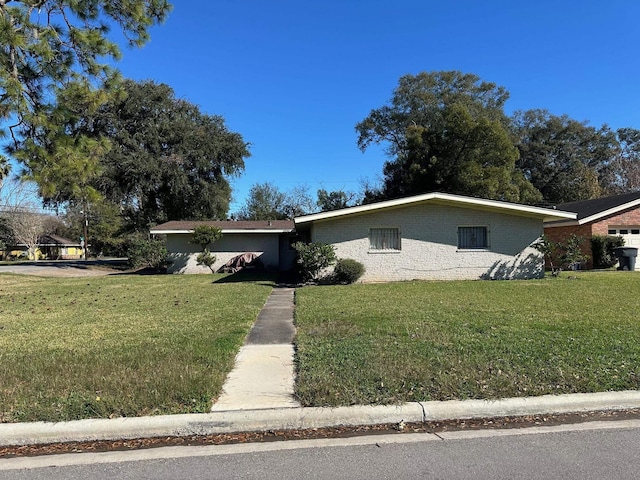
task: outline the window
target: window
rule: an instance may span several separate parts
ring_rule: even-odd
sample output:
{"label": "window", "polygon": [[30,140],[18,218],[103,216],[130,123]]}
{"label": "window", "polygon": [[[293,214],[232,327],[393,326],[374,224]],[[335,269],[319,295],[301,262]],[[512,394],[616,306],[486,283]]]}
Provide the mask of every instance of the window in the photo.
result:
{"label": "window", "polygon": [[400,251],[400,233],[398,228],[371,228],[369,232],[370,250],[389,251]]}
{"label": "window", "polygon": [[630,226],[621,226],[613,227],[609,226],[608,231],[608,235],[640,235],[640,227],[636,225],[632,225]]}
{"label": "window", "polygon": [[458,227],[458,249],[486,249],[489,247],[488,240],[488,228],[485,226],[472,226],[468,227]]}

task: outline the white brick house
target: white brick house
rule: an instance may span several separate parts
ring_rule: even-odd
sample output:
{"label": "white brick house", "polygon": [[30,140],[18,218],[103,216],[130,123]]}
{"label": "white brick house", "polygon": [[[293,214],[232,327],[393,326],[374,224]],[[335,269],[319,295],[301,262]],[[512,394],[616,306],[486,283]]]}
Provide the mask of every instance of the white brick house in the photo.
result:
{"label": "white brick house", "polygon": [[196,258],[202,247],[191,242],[194,228],[201,225],[210,225],[220,228],[223,234],[221,238],[209,247],[210,251],[217,256],[213,268],[217,270],[233,257],[246,253],[254,253],[258,256],[263,266],[269,270],[286,270],[292,268],[296,253],[291,249],[290,240],[294,234],[294,221],[171,221],[152,228],[149,232],[154,235],[165,235],[170,264],[168,269],[168,273],[210,273],[208,267],[197,265]]}
{"label": "white brick house", "polygon": [[218,269],[234,256],[249,252],[258,255],[266,269],[285,271],[293,267],[294,255],[291,245],[293,241],[301,239],[334,245],[338,258],[350,258],[363,263],[367,269],[362,282],[422,279],[521,279],[542,277],[544,270],[543,258],[532,246],[543,233],[543,222],[577,218],[574,213],[510,203],[439,193],[431,193],[299,217],[291,221],[268,221],[236,222],[232,221],[182,222],[174,221],[152,228],[151,234],[165,235],[171,260],[170,273],[206,273],[208,269],[195,263],[200,246],[190,243],[195,226],[205,224],[220,227],[224,236],[209,248],[218,257],[214,268]]}
{"label": "white brick house", "polygon": [[440,193],[430,193],[417,196],[299,217],[295,219],[296,232],[312,241],[333,244],[339,258],[351,258],[364,264],[367,270],[361,281],[382,281],[424,279],[521,279],[542,277],[544,272],[544,263],[538,251],[530,246],[543,234],[543,221],[576,218],[573,213],[523,205]]}

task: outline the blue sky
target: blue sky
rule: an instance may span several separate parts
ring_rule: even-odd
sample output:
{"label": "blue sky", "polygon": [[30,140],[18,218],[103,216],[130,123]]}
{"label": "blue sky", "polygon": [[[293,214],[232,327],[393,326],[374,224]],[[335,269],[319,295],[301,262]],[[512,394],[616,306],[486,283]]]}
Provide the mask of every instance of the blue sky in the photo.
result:
{"label": "blue sky", "polygon": [[362,179],[379,177],[385,157],[382,148],[372,148],[363,154],[357,147],[354,125],[389,99],[401,75],[423,71],[458,70],[504,86],[511,94],[506,113],[519,109],[542,108],[599,126],[605,122],[614,128],[626,126],[640,128],[640,51],[640,2],[616,0],[495,1],[367,0],[261,0],[173,0],[174,8],[164,25],[152,28],[150,42],[141,49],[124,48],[120,68],[124,76],[138,80],[149,79],[170,85],[179,97],[198,105],[204,113],[223,115],[230,129],[241,133],[252,149],[243,176],[233,180],[234,196],[231,213],[241,207],[252,184],[269,181],[286,191],[303,184],[314,196],[317,188],[359,190]]}

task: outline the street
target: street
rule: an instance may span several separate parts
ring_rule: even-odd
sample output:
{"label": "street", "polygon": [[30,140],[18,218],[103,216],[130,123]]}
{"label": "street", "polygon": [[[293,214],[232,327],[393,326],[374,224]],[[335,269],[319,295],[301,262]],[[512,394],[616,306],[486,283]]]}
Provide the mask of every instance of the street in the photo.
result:
{"label": "street", "polygon": [[88,454],[76,454],[0,460],[0,477],[5,480],[135,479],[286,479],[290,478],[401,479],[554,479],[636,479],[640,470],[640,420],[628,420],[517,429],[444,432],[436,434],[402,434],[334,439],[310,440],[196,447],[171,447],[137,451]]}
{"label": "street", "polygon": [[52,260],[54,261],[43,260],[36,262],[6,262],[0,265],[0,273],[13,273],[27,275],[34,275],[48,277],[69,277],[102,276],[116,272],[115,268],[122,268],[126,263],[126,259],[106,259],[98,260],[92,259],[87,261],[81,260]]}

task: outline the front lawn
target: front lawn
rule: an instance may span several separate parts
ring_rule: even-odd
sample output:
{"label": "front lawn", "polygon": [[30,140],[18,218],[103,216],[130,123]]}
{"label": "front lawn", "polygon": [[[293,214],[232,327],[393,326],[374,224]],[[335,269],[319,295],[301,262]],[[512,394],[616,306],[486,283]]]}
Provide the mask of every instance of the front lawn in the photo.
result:
{"label": "front lawn", "polygon": [[322,406],[477,398],[484,399],[519,396],[632,389],[640,389],[640,272],[605,272],[565,273],[559,278],[523,281],[407,282],[371,285],[307,287],[296,290],[296,302],[298,382],[297,392],[303,405]]}
{"label": "front lawn", "polygon": [[0,422],[45,420],[56,421],[83,418],[197,412],[209,411],[213,398],[219,395],[223,383],[234,362],[234,357],[271,290],[272,283],[267,281],[212,283],[223,275],[180,275],[146,276],[127,275],[81,278],[47,278],[0,274]]}

